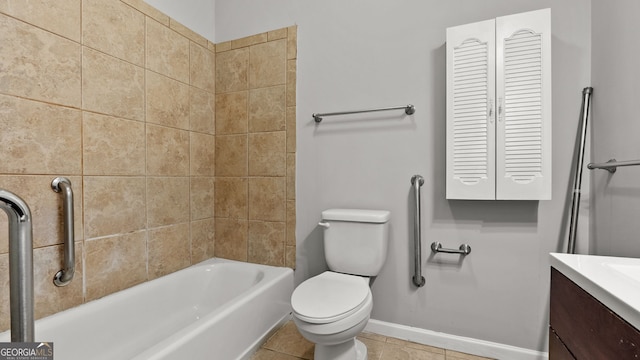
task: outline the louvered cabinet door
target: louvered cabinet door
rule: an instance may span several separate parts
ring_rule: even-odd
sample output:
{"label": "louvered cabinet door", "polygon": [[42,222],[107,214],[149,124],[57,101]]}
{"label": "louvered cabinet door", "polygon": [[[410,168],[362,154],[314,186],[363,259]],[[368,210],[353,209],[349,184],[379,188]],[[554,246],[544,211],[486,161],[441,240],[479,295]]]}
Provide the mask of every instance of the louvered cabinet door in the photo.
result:
{"label": "louvered cabinet door", "polygon": [[446,120],[447,142],[446,199],[495,199],[495,111],[494,107],[495,87],[495,20],[481,22],[454,27],[447,29],[447,111]]}
{"label": "louvered cabinet door", "polygon": [[496,199],[551,200],[551,46],[550,9],[536,11],[496,18],[496,91],[498,114],[496,133]]}

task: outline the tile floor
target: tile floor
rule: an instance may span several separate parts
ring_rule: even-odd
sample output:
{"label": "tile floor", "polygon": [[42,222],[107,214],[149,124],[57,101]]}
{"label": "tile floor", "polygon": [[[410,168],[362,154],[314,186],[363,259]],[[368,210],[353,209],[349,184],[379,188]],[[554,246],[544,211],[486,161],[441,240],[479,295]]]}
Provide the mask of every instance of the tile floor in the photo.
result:
{"label": "tile floor", "polygon": [[[357,338],[367,345],[370,360],[491,360],[486,358],[419,344],[377,334],[364,332]],[[303,338],[297,330],[293,322],[289,321],[273,335],[266,342],[252,358],[252,360],[290,360],[313,359],[314,344]]]}

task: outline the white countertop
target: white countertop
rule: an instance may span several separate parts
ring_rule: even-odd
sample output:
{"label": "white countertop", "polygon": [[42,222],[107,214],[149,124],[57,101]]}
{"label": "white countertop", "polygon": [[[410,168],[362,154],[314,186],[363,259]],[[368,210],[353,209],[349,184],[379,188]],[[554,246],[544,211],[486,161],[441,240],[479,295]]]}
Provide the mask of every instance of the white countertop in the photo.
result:
{"label": "white countertop", "polygon": [[559,271],[635,327],[640,330],[640,258],[635,258],[614,257],[572,254],[550,253],[551,266]]}

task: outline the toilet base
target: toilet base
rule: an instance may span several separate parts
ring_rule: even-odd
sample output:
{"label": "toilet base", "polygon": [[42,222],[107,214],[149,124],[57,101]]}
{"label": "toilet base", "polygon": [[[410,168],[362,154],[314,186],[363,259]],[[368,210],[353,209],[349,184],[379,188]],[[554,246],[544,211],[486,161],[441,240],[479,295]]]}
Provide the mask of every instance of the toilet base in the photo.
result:
{"label": "toilet base", "polygon": [[316,360],[368,360],[368,352],[365,344],[354,338],[344,343],[333,345],[323,345],[317,344],[315,345],[314,358]]}

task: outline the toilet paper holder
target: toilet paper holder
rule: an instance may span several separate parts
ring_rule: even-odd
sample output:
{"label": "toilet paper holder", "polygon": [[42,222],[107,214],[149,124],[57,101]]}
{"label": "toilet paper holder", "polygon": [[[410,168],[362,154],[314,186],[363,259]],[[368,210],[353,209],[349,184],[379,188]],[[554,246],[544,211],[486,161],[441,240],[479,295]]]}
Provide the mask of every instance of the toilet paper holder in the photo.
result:
{"label": "toilet paper holder", "polygon": [[443,253],[460,254],[464,256],[469,255],[471,251],[471,247],[467,244],[462,244],[458,249],[444,248],[440,242],[433,242],[431,245],[431,250],[435,253]]}

